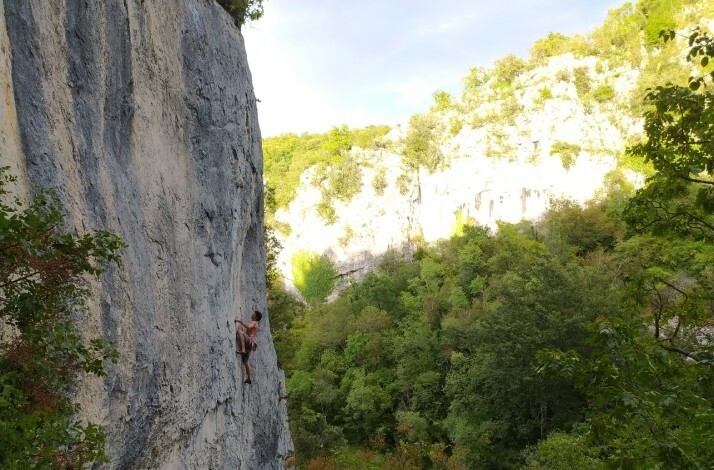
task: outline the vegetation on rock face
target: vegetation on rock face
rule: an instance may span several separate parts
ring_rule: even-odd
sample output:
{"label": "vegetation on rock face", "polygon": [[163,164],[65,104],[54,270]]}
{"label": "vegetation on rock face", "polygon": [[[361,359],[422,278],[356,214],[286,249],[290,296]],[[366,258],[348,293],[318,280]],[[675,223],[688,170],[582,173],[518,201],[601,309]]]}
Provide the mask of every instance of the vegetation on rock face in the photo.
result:
{"label": "vegetation on rock face", "polygon": [[[322,134],[304,134],[300,136],[293,134],[286,134],[276,137],[263,139],[265,185],[274,191],[275,204],[273,209],[286,208],[293,198],[300,182],[300,176],[308,169],[319,164],[324,168],[334,165],[340,165],[351,157],[347,156],[351,147],[374,148],[378,145],[378,141],[391,129],[387,126],[370,126],[360,129],[348,129],[347,126],[333,128],[330,132]],[[335,174],[333,191],[342,198],[350,199],[348,194],[342,191],[341,187],[350,188],[349,184],[342,185],[340,176]],[[345,166],[351,168],[348,162]]]}
{"label": "vegetation on rock face", "polygon": [[328,165],[324,163],[318,164],[313,180],[312,185],[320,188],[322,198],[318,207],[318,211],[328,223],[333,223],[336,219],[335,209],[333,203],[335,200],[347,203],[351,200],[354,195],[358,194],[362,187],[362,172],[360,163],[357,158],[353,153],[345,153],[340,160],[331,165]]}
{"label": "vegetation on rock face", "polygon": [[578,35],[569,37],[559,33],[554,33],[550,32],[546,37],[535,42],[530,51],[530,61],[537,65],[545,65],[548,58],[568,53],[572,53],[577,57],[588,55],[590,51],[590,46],[586,37]]}
{"label": "vegetation on rock face", "polygon": [[573,72],[574,79],[574,83],[579,97],[582,99],[590,92],[591,88],[591,79],[589,75],[589,71],[588,67],[576,67]]}
{"label": "vegetation on rock face", "polygon": [[424,167],[430,172],[434,172],[438,167],[444,163],[444,156],[439,145],[439,139],[442,132],[442,126],[439,120],[435,116],[427,114],[421,115],[418,114],[411,117],[409,124],[409,129],[405,138],[402,151],[403,155],[403,160],[408,169],[415,172],[419,167]]}
{"label": "vegetation on rock face", "polygon": [[512,54],[510,54],[494,62],[493,77],[497,86],[508,86],[522,73],[528,68],[528,63],[524,60]]}
{"label": "vegetation on rock face", "polygon": [[380,196],[384,194],[384,191],[387,187],[386,173],[386,169],[380,167],[375,173],[372,182],[372,186],[374,190],[376,195]]}
{"label": "vegetation on rock face", "polygon": [[224,8],[231,16],[235,22],[236,26],[240,27],[248,20],[255,21],[261,18],[264,13],[263,0],[216,0],[218,4]]}
{"label": "vegetation on rock face", "polygon": [[559,155],[563,166],[566,170],[571,168],[576,161],[578,156],[582,149],[579,145],[561,141],[556,141],[553,145],[550,154],[553,155]]}
{"label": "vegetation on rock face", "polygon": [[445,111],[449,110],[452,106],[452,98],[450,94],[442,90],[438,90],[433,93],[433,96],[435,103],[432,108],[433,111]]}
{"label": "vegetation on rock face", "polygon": [[6,168],[0,168],[0,289],[0,468],[83,468],[91,463],[104,461],[104,432],[97,424],[83,424],[74,417],[80,406],[71,399],[72,387],[76,385],[78,373],[83,372],[101,376],[105,374],[104,360],[117,361],[118,353],[99,339],[85,340],[75,326],[75,321],[85,313],[85,303],[89,295],[86,276],[99,276],[109,263],[116,260],[124,244],[111,233],[100,231],[92,235],[76,236],[63,230],[64,222],[58,199],[49,192],[39,193],[23,210],[19,201],[10,197],[8,185],[14,181]]}
{"label": "vegetation on rock face", "polygon": [[592,91],[592,97],[595,101],[599,102],[603,102],[612,100],[615,96],[615,90],[610,85],[606,84],[600,85]]}
{"label": "vegetation on rock face", "polygon": [[[275,228],[268,224],[264,224],[264,233],[266,260],[266,286],[268,290],[281,285],[281,276],[277,264],[277,259],[282,247],[275,233]],[[275,209],[274,189],[270,188],[266,188],[264,195],[265,212],[274,213]]]}

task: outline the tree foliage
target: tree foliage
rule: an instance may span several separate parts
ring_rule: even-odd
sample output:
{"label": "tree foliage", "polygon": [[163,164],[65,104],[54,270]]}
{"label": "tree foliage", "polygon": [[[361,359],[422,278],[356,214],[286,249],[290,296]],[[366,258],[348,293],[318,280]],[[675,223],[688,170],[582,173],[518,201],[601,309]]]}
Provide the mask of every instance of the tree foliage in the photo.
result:
{"label": "tree foliage", "polygon": [[[714,231],[711,224],[712,159],[711,92],[700,89],[711,81],[711,74],[690,77],[688,88],[669,83],[656,87],[645,97],[650,109],[645,115],[646,142],[634,146],[630,151],[651,161],[656,172],[630,202],[625,214],[632,236],[615,247],[625,290],[623,315],[600,318],[592,325],[591,352],[587,357],[573,350],[541,352],[542,372],[568,378],[589,398],[590,405],[584,442],[608,468],[707,468],[714,459],[714,349],[712,297],[714,285],[711,268],[714,263]],[[696,30],[689,38],[690,51],[687,57],[705,67],[714,53],[709,37]],[[666,40],[676,37],[673,32],[663,32]]]}
{"label": "tree foliage", "polygon": [[[377,438],[395,459],[405,459],[418,469],[447,462],[454,468],[472,468],[476,465],[505,466],[521,462],[524,447],[537,442],[551,430],[564,430],[583,417],[585,403],[575,388],[543,382],[536,374],[536,353],[540,348],[579,345],[579,350],[586,350],[587,324],[600,310],[615,310],[612,279],[601,260],[583,263],[574,256],[578,249],[563,251],[559,244],[540,240],[541,230],[524,231],[522,226],[502,225],[497,236],[465,224],[462,235],[436,246],[422,248],[411,262],[396,254],[388,255],[378,270],[342,294],[335,302],[306,311],[300,332],[301,344],[292,361],[295,368],[289,372],[290,410],[300,458],[315,458],[327,445],[339,450],[344,442],[369,447]],[[588,243],[588,251],[597,249]]]}
{"label": "tree foliage", "polygon": [[[645,115],[646,141],[631,148],[630,153],[652,163],[656,173],[649,178],[647,186],[639,192],[632,202],[628,218],[636,231],[649,230],[658,233],[671,232],[700,239],[714,240],[714,130],[714,95],[711,90],[714,76],[709,71],[709,60],[714,57],[714,47],[709,36],[696,29],[689,37],[690,49],[686,59],[700,67],[701,74],[690,77],[688,86],[671,84],[660,85],[650,90],[645,99],[649,108]],[[663,33],[666,40],[675,38],[674,32]]]}
{"label": "tree foliage", "polygon": [[261,18],[264,13],[263,0],[216,0],[218,4],[224,8],[228,12],[235,22],[236,26],[241,27],[247,20],[255,21]]}
{"label": "tree foliage", "polygon": [[294,254],[292,258],[292,266],[293,282],[295,286],[309,305],[315,306],[324,301],[332,291],[335,285],[337,277],[337,272],[330,258],[326,255],[320,255],[314,252],[306,251],[301,251]]}
{"label": "tree foliage", "polygon": [[530,51],[530,59],[536,63],[543,64],[547,58],[570,52],[570,38],[562,34],[549,32],[546,38],[540,39],[535,42]]}
{"label": "tree foliage", "polygon": [[590,92],[592,84],[591,83],[591,79],[589,73],[589,68],[584,66],[576,67],[573,71],[574,84],[579,97],[584,98]]}
{"label": "tree foliage", "polygon": [[550,154],[553,155],[559,155],[563,166],[566,170],[570,169],[575,163],[582,149],[580,145],[561,141],[557,141],[553,143]]}
{"label": "tree foliage", "polygon": [[43,192],[33,198],[25,209],[20,209],[20,202],[10,196],[8,185],[14,181],[7,167],[0,169],[0,205],[0,466],[6,468],[81,468],[92,462],[102,462],[104,458],[104,433],[99,425],[82,423],[74,417],[80,406],[71,400],[70,391],[81,371],[100,376],[104,374],[104,360],[117,360],[117,352],[99,339],[85,340],[72,322],[85,313],[85,303],[90,292],[85,283],[87,276],[99,276],[110,262],[116,260],[124,244],[116,236],[104,231],[78,236],[66,232],[59,202],[52,193]]}
{"label": "tree foliage", "polygon": [[434,103],[432,107],[432,111],[439,112],[447,111],[449,109],[453,106],[451,94],[442,90],[438,90],[433,93]]}
{"label": "tree foliage", "polygon": [[409,121],[409,128],[403,144],[403,159],[405,164],[411,171],[415,171],[420,167],[424,167],[430,172],[436,171],[444,162],[444,156],[439,143],[443,129],[439,120],[436,116],[429,114],[416,114],[411,117]]}
{"label": "tree foliage", "polygon": [[318,207],[318,211],[328,223],[334,223],[336,216],[333,201],[340,201],[347,204],[362,189],[362,174],[361,163],[354,153],[350,152],[345,152],[339,160],[330,165],[324,163],[318,164],[312,182],[313,186],[320,188],[321,196],[321,200]]}
{"label": "tree foliage", "polygon": [[520,74],[527,70],[528,66],[528,62],[513,54],[509,54],[498,60],[494,63],[493,76],[497,85],[506,86],[510,85]]}
{"label": "tree foliage", "polygon": [[663,465],[667,468],[703,468],[714,459],[714,408],[712,404],[714,380],[711,363],[689,363],[682,357],[663,348],[640,320],[629,320],[600,318],[593,326],[592,342],[595,351],[586,359],[573,351],[540,356],[546,365],[544,371],[558,370],[561,376],[570,376],[577,387],[589,397],[591,408],[588,418],[587,443],[610,468],[652,468]]}

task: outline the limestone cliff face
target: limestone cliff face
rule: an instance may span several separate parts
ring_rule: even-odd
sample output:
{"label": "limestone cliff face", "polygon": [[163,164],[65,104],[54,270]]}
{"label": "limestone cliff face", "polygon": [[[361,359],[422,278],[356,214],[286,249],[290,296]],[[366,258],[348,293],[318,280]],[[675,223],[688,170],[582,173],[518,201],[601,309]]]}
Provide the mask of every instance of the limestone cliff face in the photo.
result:
{"label": "limestone cliff face", "polygon": [[233,318],[237,313],[247,320],[253,309],[265,310],[262,161],[256,106],[242,38],[226,13],[212,0],[0,0],[0,114],[0,163],[20,175],[19,193],[28,195],[42,187],[55,187],[66,208],[71,227],[82,232],[106,228],[120,235],[129,244],[121,263],[109,270],[95,287],[89,318],[82,319],[87,335],[101,334],[117,347],[122,357],[105,379],[87,379],[77,392],[85,417],[107,426],[109,468],[214,468],[247,469],[282,468],[282,456],[291,450],[284,396],[284,382],[272,345],[269,314],[264,318],[258,338],[259,348],[251,359],[255,372],[252,386],[245,385],[235,346]]}
{"label": "limestone cliff face", "polygon": [[[619,172],[617,156],[623,152],[626,144],[642,132],[642,120],[624,111],[639,77],[639,70],[604,65],[594,57],[575,58],[571,53],[551,58],[547,63],[519,76],[508,94],[489,83],[469,98],[475,103],[459,102],[467,111],[447,111],[436,115],[446,130],[458,121],[463,125],[454,135],[445,131],[438,142],[447,164],[431,174],[422,168],[400,185],[405,174],[403,158],[399,153],[408,126],[395,127],[385,138],[384,149],[368,150],[353,148],[350,153],[359,163],[362,188],[349,202],[332,201],[336,215],[336,221],[326,222],[317,209],[323,195],[311,169],[303,175],[297,195],[288,208],[277,211],[276,220],[290,228],[289,234],[280,234],[283,248],[277,263],[289,286],[292,281],[291,257],[302,249],[329,254],[340,274],[341,287],[369,272],[387,249],[410,249],[414,240],[434,241],[451,237],[465,221],[496,229],[499,221],[515,223],[525,219],[536,220],[549,208],[552,199],[566,198],[583,203],[597,195],[611,172]],[[612,99],[597,101],[581,97],[572,78],[578,71],[585,72],[592,87],[608,87],[613,93]],[[564,145],[572,147],[571,162],[564,161],[556,150]],[[623,176],[636,184],[641,183],[641,176],[624,169]],[[385,185],[378,192],[374,185],[375,177],[381,173]]]}

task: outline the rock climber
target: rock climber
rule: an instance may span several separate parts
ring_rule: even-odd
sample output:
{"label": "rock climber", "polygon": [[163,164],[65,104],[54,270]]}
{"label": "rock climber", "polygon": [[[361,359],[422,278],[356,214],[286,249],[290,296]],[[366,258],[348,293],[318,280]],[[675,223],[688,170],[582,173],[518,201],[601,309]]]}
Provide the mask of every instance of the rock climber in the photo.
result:
{"label": "rock climber", "polygon": [[244,327],[246,329],[245,333],[236,327],[236,337],[240,346],[238,353],[242,355],[242,362],[245,368],[247,378],[244,383],[251,384],[251,368],[248,362],[248,360],[252,351],[256,350],[257,346],[255,339],[259,329],[259,325],[258,323],[262,317],[262,313],[256,309],[251,317],[251,320],[248,324],[236,317],[234,321]]}

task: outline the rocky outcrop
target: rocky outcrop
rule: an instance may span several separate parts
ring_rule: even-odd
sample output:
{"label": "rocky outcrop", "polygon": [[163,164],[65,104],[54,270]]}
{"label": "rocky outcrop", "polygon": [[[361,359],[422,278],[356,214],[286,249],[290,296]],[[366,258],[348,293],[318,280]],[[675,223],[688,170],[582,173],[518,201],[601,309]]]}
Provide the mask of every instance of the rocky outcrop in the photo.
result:
{"label": "rocky outcrop", "polygon": [[[616,167],[616,160],[610,156],[582,154],[569,169],[564,168],[559,158],[549,156],[538,161],[494,159],[482,155],[462,156],[452,159],[448,168],[431,173],[423,169],[414,175],[406,191],[400,191],[398,179],[403,173],[400,155],[382,151],[372,153],[354,149],[353,153],[361,153],[368,163],[361,164],[362,190],[346,204],[334,199],[337,221],[328,224],[316,210],[322,198],[321,190],[312,185],[313,171],[308,171],[303,175],[297,196],[291,203],[288,210],[280,210],[275,214],[277,219],[291,228],[289,235],[281,238],[282,249],[277,264],[289,283],[292,279],[291,257],[302,250],[323,252],[332,259],[340,275],[339,287],[361,277],[373,269],[387,250],[410,251],[414,241],[432,242],[448,238],[461,230],[464,223],[487,226],[495,230],[499,221],[515,223],[525,219],[535,220],[547,210],[553,199],[566,198],[582,203],[593,197],[602,186],[606,175]],[[371,183],[379,170],[384,171],[386,186],[379,194]]]}
{"label": "rocky outcrop", "polygon": [[212,0],[105,0],[0,0],[0,113],[0,162],[21,176],[18,193],[25,196],[43,187],[56,188],[66,208],[71,228],[82,232],[106,228],[120,235],[129,245],[120,264],[111,268],[95,286],[89,317],[81,320],[88,335],[101,334],[118,348],[121,358],[104,379],[86,379],[77,393],[84,417],[107,426],[109,468],[204,468],[257,469],[282,468],[282,458],[292,448],[287,423],[283,375],[278,368],[270,331],[270,315],[265,315],[258,338],[259,348],[251,359],[255,372],[252,386],[245,385],[235,346],[233,317],[237,314],[247,320],[253,309],[265,310],[262,161],[256,106],[242,37],[227,14]]}

